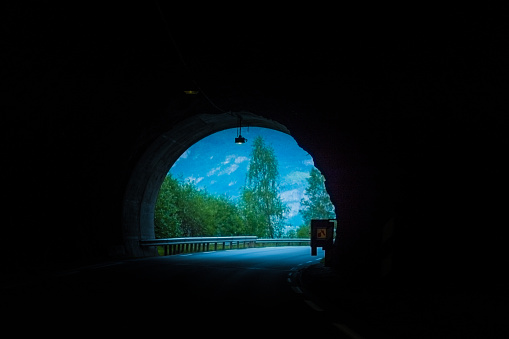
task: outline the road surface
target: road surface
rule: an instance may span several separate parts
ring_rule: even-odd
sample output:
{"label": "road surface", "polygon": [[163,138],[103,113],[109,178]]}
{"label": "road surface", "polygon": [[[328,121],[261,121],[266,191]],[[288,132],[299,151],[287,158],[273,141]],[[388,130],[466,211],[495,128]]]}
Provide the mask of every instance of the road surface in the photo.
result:
{"label": "road surface", "polygon": [[206,252],[110,262],[64,271],[24,285],[8,288],[3,294],[8,314],[6,324],[23,322],[24,326],[16,326],[19,330],[38,331],[55,334],[59,332],[76,331],[75,335],[97,334],[134,334],[144,330],[151,334],[184,335],[199,335],[218,334],[226,337],[247,335],[276,337],[331,336],[335,338],[360,338],[354,333],[348,333],[348,327],[333,321],[328,313],[302,293],[296,277],[299,270],[322,259],[324,253],[320,249],[317,256],[312,256],[308,246],[287,246],[281,247],[253,248]]}

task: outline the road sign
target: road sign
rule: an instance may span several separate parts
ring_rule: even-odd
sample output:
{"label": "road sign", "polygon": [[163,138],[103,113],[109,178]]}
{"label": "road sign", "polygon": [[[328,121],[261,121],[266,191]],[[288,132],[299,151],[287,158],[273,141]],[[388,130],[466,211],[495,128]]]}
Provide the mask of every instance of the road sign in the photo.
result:
{"label": "road sign", "polygon": [[316,231],[316,238],[319,239],[326,239],[327,237],[327,228],[317,228]]}
{"label": "road sign", "polygon": [[317,247],[322,247],[325,251],[325,265],[329,266],[331,262],[331,255],[333,247],[333,237],[334,227],[336,224],[336,219],[311,219],[311,237],[310,241],[311,249],[311,255],[316,256],[317,254]]}
{"label": "road sign", "polygon": [[311,246],[316,248],[316,246],[325,248],[331,246],[333,242],[334,222],[336,220],[328,219],[312,219],[311,222]]}

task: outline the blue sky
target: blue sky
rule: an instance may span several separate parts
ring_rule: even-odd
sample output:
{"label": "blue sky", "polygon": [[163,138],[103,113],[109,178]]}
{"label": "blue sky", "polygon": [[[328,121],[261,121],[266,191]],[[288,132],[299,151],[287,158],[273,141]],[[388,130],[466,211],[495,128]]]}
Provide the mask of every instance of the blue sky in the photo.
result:
{"label": "blue sky", "polygon": [[280,196],[290,209],[287,219],[287,225],[300,226],[302,222],[302,218],[298,212],[300,207],[300,202],[304,195],[310,170],[314,166],[312,157],[298,145],[291,135],[270,129],[255,127],[242,129],[242,136],[249,140],[244,144],[235,144],[234,139],[237,135],[237,129],[233,128],[218,132],[203,139],[193,145],[182,154],[169,171],[174,177],[187,182],[193,182],[199,189],[204,189],[213,194],[226,194],[234,199],[238,199],[240,195],[240,190],[244,183],[249,163],[253,140],[258,136],[262,136],[266,144],[272,146],[279,164],[280,184]]}

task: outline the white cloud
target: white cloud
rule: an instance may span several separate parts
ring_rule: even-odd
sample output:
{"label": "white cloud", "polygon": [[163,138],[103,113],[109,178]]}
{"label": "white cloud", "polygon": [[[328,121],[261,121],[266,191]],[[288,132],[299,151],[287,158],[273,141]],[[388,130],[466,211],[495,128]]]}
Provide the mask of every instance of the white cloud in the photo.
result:
{"label": "white cloud", "polygon": [[244,156],[240,156],[235,158],[235,163],[238,164],[242,163],[242,162],[250,160],[249,159],[249,158]]}
{"label": "white cloud", "polygon": [[245,161],[248,161],[249,159],[248,157],[244,156],[238,156],[234,154],[233,154],[225,156],[225,160],[220,164],[225,165],[231,163],[232,161],[237,164],[239,164]]}
{"label": "white cloud", "polygon": [[213,175],[218,171],[220,170],[220,167],[217,167],[212,169],[208,172],[207,172],[206,176],[209,177]]}
{"label": "white cloud", "polygon": [[290,190],[284,191],[280,193],[280,197],[283,202],[296,202],[294,201],[300,202],[304,194],[304,191],[299,189],[292,189]]}
{"label": "white cloud", "polygon": [[301,206],[299,202],[293,202],[291,203],[287,203],[288,208],[289,206],[289,210],[287,213],[287,218],[290,218],[298,214]]}
{"label": "white cloud", "polygon": [[229,164],[232,160],[235,160],[236,156],[237,155],[232,154],[234,155],[228,155],[225,157],[225,161],[221,162],[222,166],[223,165]]}
{"label": "white cloud", "polygon": [[234,172],[239,168],[239,164],[245,161],[249,161],[249,158],[244,156],[236,156],[235,154],[231,154],[226,156],[224,161],[220,162],[220,166],[210,169],[205,176],[209,177],[215,175],[229,175]]}
{"label": "white cloud", "polygon": [[205,178],[203,177],[199,177],[197,178],[193,176],[190,176],[186,178],[185,181],[192,183],[197,184]]}
{"label": "white cloud", "polygon": [[189,149],[185,151],[175,162],[176,163],[180,160],[188,158],[188,157],[190,154],[191,153]]}
{"label": "white cloud", "polygon": [[236,184],[237,182],[238,181],[233,181],[229,183],[228,186],[232,186]]}
{"label": "white cloud", "polygon": [[288,174],[283,178],[283,182],[287,185],[304,184],[302,183],[307,184],[306,181],[309,177],[309,172],[297,171],[295,171]]}
{"label": "white cloud", "polygon": [[287,216],[289,218],[290,218],[299,214],[299,211],[301,207],[300,201],[304,196],[304,190],[302,189],[292,189],[290,190],[284,191],[280,193],[280,197],[283,203],[285,203],[289,209]]}
{"label": "white cloud", "polygon": [[304,160],[301,162],[305,165],[314,166],[314,162],[312,158],[311,159],[305,160]]}
{"label": "white cloud", "polygon": [[219,172],[218,175],[222,175],[226,174],[229,175],[235,171],[239,168],[239,165],[235,164],[232,164]]}

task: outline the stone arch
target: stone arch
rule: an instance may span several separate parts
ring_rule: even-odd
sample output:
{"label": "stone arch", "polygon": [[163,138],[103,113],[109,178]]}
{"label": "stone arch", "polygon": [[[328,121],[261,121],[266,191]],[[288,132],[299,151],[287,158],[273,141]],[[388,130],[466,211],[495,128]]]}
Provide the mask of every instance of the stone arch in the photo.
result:
{"label": "stone arch", "polygon": [[[156,254],[151,250],[139,246],[140,240],[154,238],[154,209],[159,189],[168,171],[182,153],[192,145],[209,135],[223,130],[238,127],[240,117],[244,126],[263,127],[273,129],[285,133],[290,134],[289,130],[283,125],[275,121],[247,112],[229,112],[218,114],[198,114],[190,117],[173,126],[170,130],[161,134],[146,150],[136,165],[131,175],[124,195],[122,211],[122,231],[124,250],[125,254],[130,257],[150,256]],[[233,136],[231,142],[235,141]]]}

